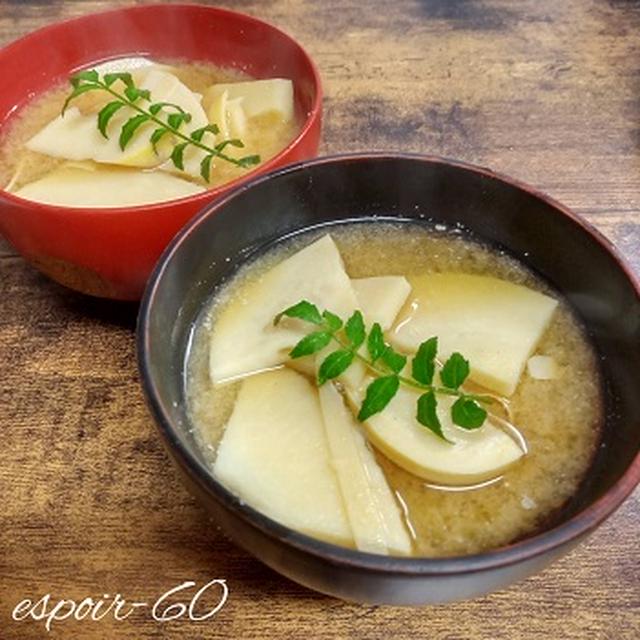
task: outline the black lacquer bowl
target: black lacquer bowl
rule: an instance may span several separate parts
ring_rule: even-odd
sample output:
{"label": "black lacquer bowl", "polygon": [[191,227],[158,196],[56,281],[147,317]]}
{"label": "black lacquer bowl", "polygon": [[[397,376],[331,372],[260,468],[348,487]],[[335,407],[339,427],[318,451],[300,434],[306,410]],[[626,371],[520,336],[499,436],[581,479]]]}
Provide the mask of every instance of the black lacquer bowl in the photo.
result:
{"label": "black lacquer bowl", "polygon": [[[373,603],[412,604],[444,602],[471,597],[502,588],[537,571],[578,543],[615,510],[640,481],[640,283],[606,239],[577,216],[537,191],[484,169],[426,156],[364,154],[312,160],[251,181],[208,207],[186,225],[160,259],[146,291],[141,308],[138,332],[139,361],[144,387],[163,440],[189,486],[232,539],[275,570],[308,587],[349,600]],[[585,324],[600,355],[606,400],[605,439],[592,467],[589,480],[550,526],[536,535],[491,552],[447,559],[393,558],[353,551],[324,543],[287,529],[243,504],[212,477],[193,438],[185,406],[184,375],[185,355],[193,322],[218,285],[248,259],[282,237],[313,226],[334,224],[376,216],[464,225],[478,237],[513,254],[535,270],[565,295]]]}

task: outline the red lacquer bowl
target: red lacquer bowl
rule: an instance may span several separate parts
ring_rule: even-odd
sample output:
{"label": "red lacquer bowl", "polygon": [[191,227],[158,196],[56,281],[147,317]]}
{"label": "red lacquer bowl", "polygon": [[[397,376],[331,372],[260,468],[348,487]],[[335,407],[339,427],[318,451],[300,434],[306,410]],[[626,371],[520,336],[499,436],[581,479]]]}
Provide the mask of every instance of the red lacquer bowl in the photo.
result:
{"label": "red lacquer bowl", "polygon": [[[32,98],[67,78],[76,70],[111,59],[139,55],[152,58],[209,61],[221,66],[238,68],[257,78],[286,77],[294,81],[296,108],[304,124],[294,140],[273,158],[249,173],[247,177],[316,155],[320,138],[322,92],[318,72],[309,56],[295,40],[276,28],[249,16],[221,9],[197,5],[146,5],[90,15],[43,28],[0,50],[0,127],[4,130],[13,115]],[[56,281],[82,292],[108,298],[135,300],[140,297],[147,279],[160,253],[183,224],[210,201],[247,178],[244,177],[198,195],[157,204],[123,208],[73,208],[33,203],[0,189],[0,231],[28,261]]]}

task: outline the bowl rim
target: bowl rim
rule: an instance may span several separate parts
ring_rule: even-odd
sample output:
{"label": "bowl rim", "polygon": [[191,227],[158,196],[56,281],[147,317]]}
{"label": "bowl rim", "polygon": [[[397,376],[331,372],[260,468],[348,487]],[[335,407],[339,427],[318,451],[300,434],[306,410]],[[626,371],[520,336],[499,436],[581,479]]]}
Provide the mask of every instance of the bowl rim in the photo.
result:
{"label": "bowl rim", "polygon": [[163,438],[185,472],[227,509],[267,536],[331,564],[367,572],[391,574],[408,577],[451,576],[501,568],[532,559],[579,540],[593,530],[616,510],[640,482],[640,451],[636,455],[620,478],[608,491],[565,522],[523,540],[481,553],[433,558],[427,557],[384,556],[342,547],[310,537],[284,526],[241,501],[213,477],[203,464],[199,462],[181,442],[172,424],[167,408],[162,401],[150,372],[148,327],[154,303],[166,269],[181,246],[202,223],[246,190],[290,173],[300,172],[311,166],[357,162],[408,160],[459,168],[522,190],[543,201],[586,233],[610,255],[625,275],[640,300],[640,280],[614,245],[594,226],[545,193],[521,181],[481,166],[433,155],[382,151],[346,153],[319,157],[290,165],[265,175],[257,176],[210,204],[192,218],[173,239],[159,259],[150,277],[141,302],[137,328],[137,354],[142,386],[148,403]]}
{"label": "bowl rim", "polygon": [[[322,116],[323,89],[319,69],[311,56],[298,40],[283,30],[270,23],[245,13],[215,6],[187,2],[174,4],[156,3],[116,8],[93,12],[80,16],[63,19],[29,32],[0,48],[0,63],[5,55],[11,55],[13,49],[38,38],[46,37],[52,32],[76,24],[80,25],[93,20],[107,18],[111,15],[151,12],[159,8],[181,11],[202,10],[214,14],[240,17],[248,23],[258,24],[268,29],[288,41],[299,50],[309,67],[315,95],[311,107],[305,115],[302,127],[291,141],[271,158],[243,175],[197,194],[160,202],[131,206],[109,207],[74,207],[37,202],[18,196],[0,187],[0,198],[17,205],[41,211],[88,216],[92,215],[145,214],[154,214],[168,206],[174,207],[189,203],[197,203],[203,206],[213,199],[247,181],[271,171],[304,139]],[[95,65],[128,56],[125,53],[94,60]],[[9,118],[14,118],[21,110],[14,107]]]}

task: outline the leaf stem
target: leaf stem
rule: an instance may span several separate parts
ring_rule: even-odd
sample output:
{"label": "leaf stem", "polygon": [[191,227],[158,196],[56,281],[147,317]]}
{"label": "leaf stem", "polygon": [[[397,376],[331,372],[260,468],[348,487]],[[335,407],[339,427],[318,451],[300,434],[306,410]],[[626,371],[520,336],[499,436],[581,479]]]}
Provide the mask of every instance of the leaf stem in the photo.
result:
{"label": "leaf stem", "polygon": [[239,166],[244,166],[240,161],[202,143],[189,137],[151,113],[138,106],[125,95],[122,95],[115,91],[103,81],[98,80],[94,83],[100,88],[126,104],[139,113],[146,116],[150,121],[167,130],[174,135],[184,141],[208,153]]}
{"label": "leaf stem", "polygon": [[[487,404],[494,403],[494,398],[486,395],[472,394],[468,394],[462,391],[442,387],[433,385],[425,385],[404,376],[397,374],[399,381],[406,386],[425,392],[432,391],[438,394],[456,397],[463,397]],[[355,357],[362,362],[374,373],[379,376],[386,376],[390,373],[383,370],[375,365],[372,361],[360,354],[358,350],[352,349],[350,345],[343,341],[332,331],[331,336],[334,341],[344,349],[352,351]]]}
{"label": "leaf stem", "polygon": [[[274,317],[275,326],[285,316],[302,320],[315,325],[316,329],[298,341],[288,355],[293,358],[311,355],[320,351],[333,341],[341,348],[324,357],[318,370],[316,383],[321,387],[327,380],[338,378],[357,358],[374,374],[375,379],[367,384],[365,395],[357,417],[360,422],[384,410],[398,391],[400,384],[418,390],[416,421],[440,438],[448,441],[437,413],[437,395],[445,395],[457,398],[450,407],[451,423],[468,430],[481,428],[489,414],[479,403],[491,403],[496,400],[493,396],[468,393],[462,386],[470,373],[470,363],[458,352],[451,353],[444,365],[437,361],[438,338],[434,336],[421,343],[411,362],[411,378],[401,375],[408,359],[405,355],[397,352],[385,341],[380,323],[374,322],[368,334],[361,311],[356,310],[345,323],[340,317],[325,309],[322,313],[315,305],[307,300],[302,300],[281,312]],[[433,384],[437,364],[439,368],[439,384]],[[359,351],[365,342],[369,359]]]}

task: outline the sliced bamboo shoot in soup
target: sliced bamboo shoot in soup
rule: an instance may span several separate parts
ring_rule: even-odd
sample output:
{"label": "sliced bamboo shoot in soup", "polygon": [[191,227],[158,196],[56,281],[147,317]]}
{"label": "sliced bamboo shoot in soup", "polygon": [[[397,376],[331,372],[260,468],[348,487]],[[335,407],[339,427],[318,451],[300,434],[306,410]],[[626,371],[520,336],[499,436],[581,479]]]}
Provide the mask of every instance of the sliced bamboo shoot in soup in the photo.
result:
{"label": "sliced bamboo shoot in soup", "polygon": [[317,391],[308,381],[293,371],[283,370],[252,377],[243,382],[235,407],[221,441],[213,472],[225,485],[250,505],[289,527],[325,540],[352,546],[353,538],[335,474],[331,465]]}
{"label": "sliced bamboo shoot in soup", "polygon": [[[257,80],[237,71],[200,63],[159,63],[143,59],[130,58],[101,65],[71,77],[72,85],[56,87],[35,98],[14,117],[0,143],[0,185],[20,197],[43,203],[77,207],[87,206],[110,207],[147,204],[195,194],[241,176],[278,153],[294,138],[300,127],[295,112],[292,81],[284,78]],[[69,182],[64,174],[70,162],[90,162],[96,165],[96,180],[109,176],[109,189],[94,180],[91,190],[79,190],[73,199],[68,196]],[[120,192],[128,190],[130,174],[108,172],[121,167],[135,169],[141,177],[148,174],[171,175],[157,180],[170,187],[154,190],[153,184],[142,197],[135,188],[126,198]]]}
{"label": "sliced bamboo shoot in soup", "polygon": [[399,317],[392,333],[392,341],[402,349],[409,350],[416,348],[425,335],[438,335],[443,355],[448,355],[460,349],[472,359],[471,378],[489,389],[508,396],[513,393],[527,361],[535,348],[548,324],[557,305],[557,300],[526,287],[488,276],[456,273],[439,273],[411,278],[411,299],[404,311]]}
{"label": "sliced bamboo shoot in soup", "polygon": [[[185,197],[203,192],[204,188],[162,172],[147,173],[118,167],[102,167],[92,163],[66,163],[53,170],[43,177],[22,187],[17,193],[22,197],[43,203],[70,206],[104,207],[109,206],[134,206],[156,202],[159,198],[168,200]],[[109,193],[108,205],[105,202],[104,193]],[[127,189],[122,188],[123,179],[127,181]]]}
{"label": "sliced bamboo shoot in soup", "polygon": [[212,381],[219,383],[239,378],[283,364],[289,359],[287,353],[302,336],[306,327],[294,320],[286,326],[274,327],[274,318],[279,312],[300,299],[306,299],[325,307],[331,306],[339,313],[348,313],[356,308],[357,302],[349,277],[345,271],[338,249],[330,236],[325,236],[289,258],[284,260],[230,299],[217,321],[216,331],[212,334],[210,350],[210,368]]}
{"label": "sliced bamboo shoot in soup", "polygon": [[[331,228],[329,233],[308,232],[243,267],[213,298],[197,325],[187,363],[187,393],[191,419],[214,476],[242,500],[276,520],[306,534],[375,554],[441,556],[475,553],[503,545],[530,534],[572,497],[587,472],[600,437],[602,402],[596,358],[580,324],[565,301],[517,261],[463,236],[420,226],[373,222]],[[298,488],[309,483],[324,495],[301,504]]]}

